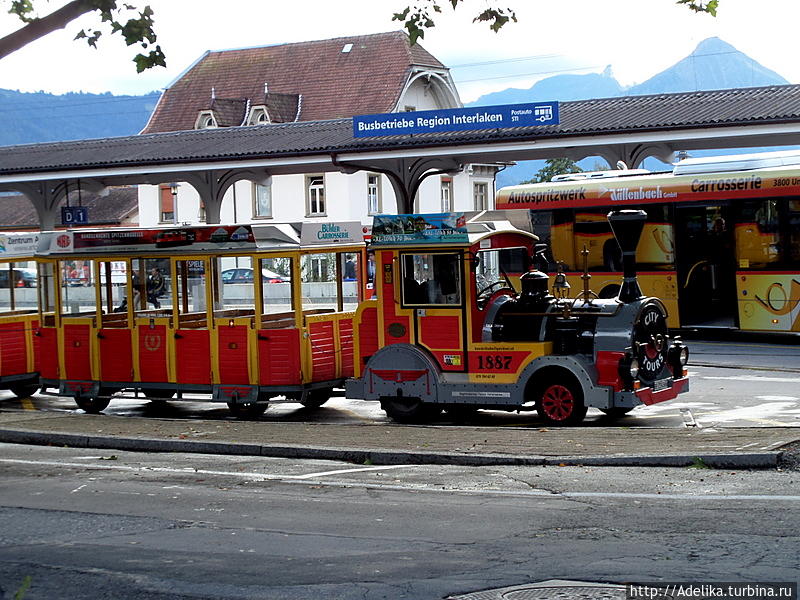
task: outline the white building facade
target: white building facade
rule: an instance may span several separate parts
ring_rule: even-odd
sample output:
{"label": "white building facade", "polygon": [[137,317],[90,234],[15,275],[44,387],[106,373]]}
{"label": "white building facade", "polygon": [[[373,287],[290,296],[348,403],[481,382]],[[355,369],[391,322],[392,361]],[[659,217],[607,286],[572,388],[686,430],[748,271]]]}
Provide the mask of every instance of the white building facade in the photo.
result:
{"label": "white building facade", "polygon": [[[261,126],[280,122],[347,117],[362,114],[444,109],[462,106],[448,69],[418,46],[409,47],[405,34],[396,32],[351,38],[206,54],[165,90],[144,133],[227,126]],[[358,221],[370,226],[373,214],[398,213],[394,190],[387,176],[376,172],[338,173],[337,172],[268,176],[260,181],[237,181],[226,191],[220,207],[220,223],[324,221]],[[456,175],[429,175],[423,182],[415,199],[415,212],[428,213],[493,209],[497,165],[471,165]],[[199,192],[188,183],[178,181],[160,185],[139,186],[139,218],[141,226],[206,222],[206,216]],[[338,93],[330,103],[322,96],[327,82],[292,81],[291,74],[268,72],[275,62],[289,61],[292,54],[313,58],[327,78],[335,76],[338,88],[350,91]],[[226,73],[226,82],[234,75],[253,82],[239,81],[227,88],[223,83],[212,85],[214,68]],[[251,69],[234,70],[246,59],[268,63],[256,77]],[[399,58],[405,58],[408,63],[392,70]],[[372,96],[362,91],[376,87],[381,90]],[[285,51],[275,60],[276,49]],[[259,81],[269,77],[277,83]],[[349,90],[347,80],[358,90]]]}

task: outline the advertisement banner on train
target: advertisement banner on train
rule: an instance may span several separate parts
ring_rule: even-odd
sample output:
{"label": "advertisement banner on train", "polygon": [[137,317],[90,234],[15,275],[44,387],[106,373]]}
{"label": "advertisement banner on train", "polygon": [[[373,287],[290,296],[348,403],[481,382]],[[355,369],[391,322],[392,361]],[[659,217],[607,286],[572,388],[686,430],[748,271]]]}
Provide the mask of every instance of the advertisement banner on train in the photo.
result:
{"label": "advertisement banner on train", "polygon": [[0,259],[23,256],[31,256],[37,251],[39,243],[39,233],[12,233],[0,234]]}
{"label": "advertisement banner on train", "polygon": [[496,209],[550,209],[580,207],[612,207],[616,205],[636,205],[671,202],[690,202],[729,199],[733,193],[738,198],[789,196],[800,194],[800,169],[775,169],[756,173],[743,171],[739,172],[684,175],[661,174],[578,180],[543,184],[512,186],[499,190],[496,199]]}
{"label": "advertisement banner on train", "polygon": [[50,239],[47,251],[55,253],[86,252],[96,253],[103,252],[133,252],[149,250],[156,250],[190,246],[194,249],[201,250],[219,249],[222,244],[227,249],[249,248],[254,246],[254,240],[251,228],[243,225],[221,226],[131,230],[117,229],[55,232],[49,233]]}
{"label": "advertisement banner on train", "polygon": [[464,213],[447,213],[443,214],[423,214],[385,215],[375,216],[372,229],[372,244],[420,244],[463,243],[468,242],[468,237]]}

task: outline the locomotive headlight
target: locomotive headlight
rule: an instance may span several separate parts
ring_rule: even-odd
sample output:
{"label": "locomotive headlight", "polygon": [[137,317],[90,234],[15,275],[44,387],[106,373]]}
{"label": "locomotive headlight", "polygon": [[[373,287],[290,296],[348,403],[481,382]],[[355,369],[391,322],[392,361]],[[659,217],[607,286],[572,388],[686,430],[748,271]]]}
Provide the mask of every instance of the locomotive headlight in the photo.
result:
{"label": "locomotive headlight", "polygon": [[682,375],[685,365],[688,363],[689,353],[688,347],[682,343],[678,342],[670,346],[668,353],[668,361],[671,366],[674,373],[678,376]]}
{"label": "locomotive headlight", "polygon": [[629,367],[630,376],[632,379],[636,379],[638,375],[639,371],[639,363],[636,358],[632,358],[630,362]]}

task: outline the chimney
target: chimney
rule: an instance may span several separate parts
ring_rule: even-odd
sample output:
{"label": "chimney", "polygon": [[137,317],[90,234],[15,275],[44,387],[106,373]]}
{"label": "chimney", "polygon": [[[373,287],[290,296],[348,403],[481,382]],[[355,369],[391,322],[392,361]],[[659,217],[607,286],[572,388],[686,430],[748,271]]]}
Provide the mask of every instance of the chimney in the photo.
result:
{"label": "chimney", "polygon": [[647,216],[643,210],[621,210],[608,213],[607,217],[613,232],[622,252],[623,260],[623,283],[619,295],[620,302],[629,303],[642,297],[642,293],[637,280],[636,263],[636,250]]}

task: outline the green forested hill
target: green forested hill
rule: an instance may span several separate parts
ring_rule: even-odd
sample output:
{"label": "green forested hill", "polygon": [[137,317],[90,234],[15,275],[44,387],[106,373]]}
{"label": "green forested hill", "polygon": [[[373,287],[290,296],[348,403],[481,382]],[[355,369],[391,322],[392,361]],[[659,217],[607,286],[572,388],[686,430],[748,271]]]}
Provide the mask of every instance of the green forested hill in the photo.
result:
{"label": "green forested hill", "polygon": [[0,88],[0,121],[4,124],[0,129],[0,146],[31,143],[130,135],[137,134],[145,125],[160,95],[157,91],[141,96],[117,96],[109,94],[68,93],[60,96],[43,92],[26,93]]}

